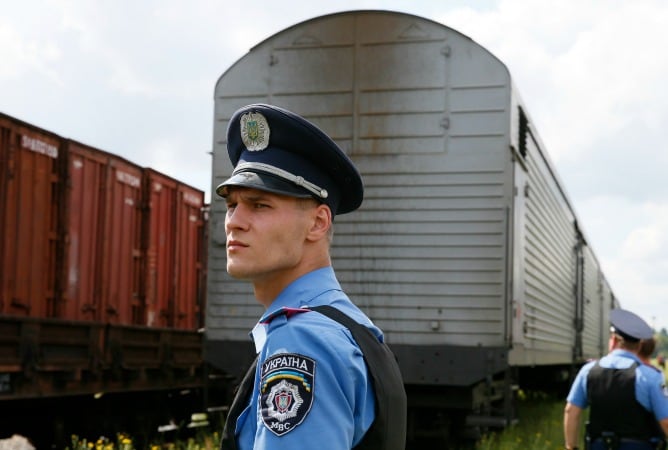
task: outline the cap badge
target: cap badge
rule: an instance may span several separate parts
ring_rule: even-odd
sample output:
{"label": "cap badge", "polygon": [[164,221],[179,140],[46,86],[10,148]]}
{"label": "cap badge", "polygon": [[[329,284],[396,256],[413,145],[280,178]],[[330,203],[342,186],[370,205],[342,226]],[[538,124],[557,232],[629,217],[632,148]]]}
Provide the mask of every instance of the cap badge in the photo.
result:
{"label": "cap badge", "polygon": [[241,138],[244,144],[249,151],[260,151],[266,149],[269,143],[270,129],[266,119],[263,115],[257,112],[249,112],[242,115],[240,121]]}

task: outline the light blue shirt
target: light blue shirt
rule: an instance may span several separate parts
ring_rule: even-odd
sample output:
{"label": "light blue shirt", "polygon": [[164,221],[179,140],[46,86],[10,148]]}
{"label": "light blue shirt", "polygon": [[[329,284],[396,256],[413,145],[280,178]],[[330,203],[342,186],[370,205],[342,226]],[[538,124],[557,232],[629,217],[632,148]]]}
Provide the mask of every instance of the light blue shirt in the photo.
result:
{"label": "light blue shirt", "polygon": [[301,308],[309,306],[332,305],[358,322],[367,326],[382,340],[382,333],[349,299],[341,289],[332,268],[328,267],[311,272],[294,281],[275,299],[259,321],[259,327],[265,327],[262,333],[253,333],[260,352],[252,396],[249,406],[238,416],[236,431],[239,450],[300,449],[339,450],[350,449],[359,443],[375,418],[375,396],[361,351],[347,328],[317,312],[300,312]]}
{"label": "light blue shirt", "polygon": [[[633,353],[620,349],[616,349],[607,355],[600,359],[600,366],[604,368],[613,368],[622,369],[630,367],[634,362],[638,363],[635,372],[635,398],[645,409],[653,413],[657,420],[668,418],[668,398],[663,374],[653,368],[646,365]],[[567,401],[583,409],[589,406],[587,395],[587,377],[591,369],[597,361],[590,361],[582,367],[576,377],[568,395]]]}

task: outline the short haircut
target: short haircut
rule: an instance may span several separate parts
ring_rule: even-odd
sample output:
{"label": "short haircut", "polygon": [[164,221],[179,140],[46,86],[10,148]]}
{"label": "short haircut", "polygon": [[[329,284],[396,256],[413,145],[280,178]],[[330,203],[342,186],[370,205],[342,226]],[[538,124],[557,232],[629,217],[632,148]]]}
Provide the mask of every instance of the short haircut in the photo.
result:
{"label": "short haircut", "polygon": [[641,340],[639,352],[639,356],[646,358],[651,357],[655,350],[656,345],[656,341],[653,337],[649,339],[645,339]]}

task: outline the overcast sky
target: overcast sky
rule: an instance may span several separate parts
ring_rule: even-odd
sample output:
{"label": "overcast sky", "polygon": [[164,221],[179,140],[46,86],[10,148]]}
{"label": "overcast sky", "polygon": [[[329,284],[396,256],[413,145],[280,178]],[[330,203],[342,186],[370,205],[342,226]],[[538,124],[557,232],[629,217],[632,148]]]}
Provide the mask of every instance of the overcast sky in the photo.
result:
{"label": "overcast sky", "polygon": [[664,46],[668,41],[668,2],[661,0],[565,0],[550,2],[519,0],[305,1],[155,0],[23,0],[3,3],[0,15],[0,111],[56,133],[124,157],[140,165],[151,167],[205,191],[210,198],[214,84],[219,76],[254,45],[289,26],[320,15],[354,9],[385,9],[415,14],[440,22],[472,38],[501,59],[507,66],[552,159],[587,236],[614,291],[624,307],[634,310],[657,328],[668,327],[668,131],[668,57]]}

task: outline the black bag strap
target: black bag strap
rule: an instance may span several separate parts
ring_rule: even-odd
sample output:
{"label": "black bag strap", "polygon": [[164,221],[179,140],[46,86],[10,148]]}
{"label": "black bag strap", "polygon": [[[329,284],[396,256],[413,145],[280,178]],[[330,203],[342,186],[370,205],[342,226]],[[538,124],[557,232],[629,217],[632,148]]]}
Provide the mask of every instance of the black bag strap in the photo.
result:
{"label": "black bag strap", "polygon": [[368,369],[371,375],[373,385],[376,396],[376,417],[371,427],[355,450],[405,450],[405,445],[407,421],[407,402],[405,389],[396,357],[384,342],[380,342],[370,329],[360,324],[339,310],[329,305],[324,305],[310,308],[338,322],[348,328],[362,351]]}
{"label": "black bag strap", "polygon": [[258,354],[246,373],[237,389],[235,396],[228,412],[227,418],[225,422],[221,438],[220,450],[237,450],[236,437],[235,439],[236,420],[248,403],[254,383],[256,369],[259,357]]}

